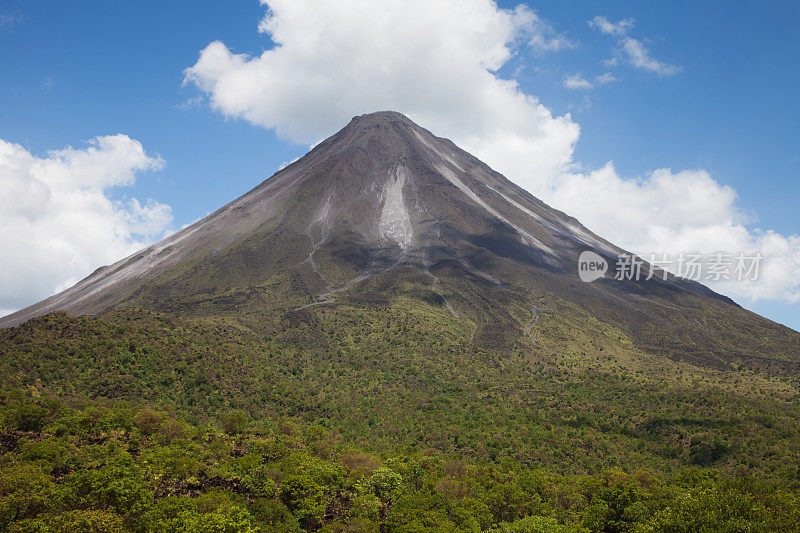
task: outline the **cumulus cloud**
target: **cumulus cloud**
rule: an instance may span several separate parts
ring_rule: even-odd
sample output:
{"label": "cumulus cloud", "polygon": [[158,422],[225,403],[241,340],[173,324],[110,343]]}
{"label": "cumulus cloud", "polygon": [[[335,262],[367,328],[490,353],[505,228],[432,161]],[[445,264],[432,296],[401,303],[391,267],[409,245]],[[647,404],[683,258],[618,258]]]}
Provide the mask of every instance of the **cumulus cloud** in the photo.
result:
{"label": "cumulus cloud", "polygon": [[163,168],[163,161],[146,153],[141,144],[125,135],[99,136],[80,149],[70,147],[50,152],[39,158],[22,146],[0,139],[0,248],[3,252],[0,270],[0,308],[4,314],[25,306],[71,285],[101,265],[108,264],[143,247],[163,234],[172,222],[171,207],[148,199],[143,203],[134,197],[116,201],[109,196],[110,189],[132,185],[138,172]]}
{"label": "cumulus cloud", "polygon": [[551,34],[542,35],[541,19],[524,5],[512,10],[499,9],[492,1],[476,0],[430,2],[426,0],[385,1],[347,0],[320,3],[307,0],[268,0],[268,13],[258,26],[276,45],[255,57],[233,52],[222,42],[213,42],[201,51],[198,61],[186,71],[186,79],[207,94],[211,107],[230,117],[240,118],[274,130],[281,138],[308,145],[334,132],[356,114],[387,109],[402,111],[420,123],[435,126],[437,133],[458,139],[469,148],[493,146],[502,155],[525,160],[528,170],[552,176],[569,161],[580,127],[568,116],[555,116],[533,96],[522,93],[515,81],[501,78],[495,72],[509,61],[517,48],[534,42],[541,48],[556,48]]}
{"label": "cumulus cloud", "polygon": [[772,231],[751,230],[747,227],[751,217],[738,206],[736,192],[712,178],[706,170],[687,170],[675,172],[669,169],[657,169],[641,179],[622,179],[610,163],[599,169],[586,173],[565,173],[557,183],[530,185],[553,205],[577,217],[593,230],[643,257],[661,259],[666,253],[668,262],[662,266],[674,273],[678,272],[678,258],[703,255],[700,262],[707,266],[720,252],[735,260],[741,253],[749,259],[761,255],[756,280],[700,280],[733,297],[749,303],[764,299],[782,300],[794,303],[800,301],[800,235],[784,236]]}
{"label": "cumulus cloud", "polygon": [[[762,253],[765,259],[759,281],[714,286],[744,300],[773,299],[796,301],[800,298],[800,237],[755,229],[737,204],[736,193],[702,170],[681,171],[657,170],[642,178],[625,179],[610,164],[593,171],[579,171],[572,154],[580,129],[569,115],[555,116],[532,95],[524,93],[513,79],[503,79],[497,74],[520,46],[536,46],[537,35],[559,35],[537,29],[538,15],[523,6],[509,11],[485,0],[427,2],[423,0],[373,2],[360,0],[319,3],[308,0],[266,0],[267,14],[258,26],[276,45],[257,56],[234,52],[218,41],[203,49],[197,62],[186,70],[186,81],[196,85],[218,112],[275,130],[281,138],[300,143],[312,143],[335,131],[354,115],[385,109],[399,110],[440,135],[448,137],[547,202],[577,217],[601,236],[640,254],[729,251]],[[635,66],[665,75],[678,68],[655,61],[644,46],[628,36],[634,21],[611,22],[599,16],[591,22],[592,27],[619,40],[620,55]],[[611,73],[592,78],[574,77],[570,83],[582,89],[616,80]]]}
{"label": "cumulus cloud", "polygon": [[596,16],[588,22],[589,26],[603,34],[618,37],[618,47],[613,58],[605,62],[608,66],[613,66],[619,63],[620,58],[626,59],[630,65],[640,69],[649,71],[662,76],[672,75],[680,71],[680,67],[656,60],[648,48],[644,45],[642,41],[631,37],[627,35],[634,25],[634,19],[625,19],[613,24],[606,17]]}

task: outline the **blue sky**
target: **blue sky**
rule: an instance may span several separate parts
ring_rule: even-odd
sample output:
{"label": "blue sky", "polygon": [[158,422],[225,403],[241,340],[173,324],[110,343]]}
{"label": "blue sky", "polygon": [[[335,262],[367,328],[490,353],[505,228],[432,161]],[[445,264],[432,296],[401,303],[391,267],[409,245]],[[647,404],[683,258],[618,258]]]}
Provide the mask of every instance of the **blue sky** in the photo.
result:
{"label": "blue sky", "polygon": [[[800,148],[797,137],[800,49],[797,29],[800,3],[715,2],[550,2],[527,3],[551,33],[569,44],[553,51],[517,44],[494,76],[517,81],[520,93],[534,97],[555,116],[568,115],[580,128],[580,137],[570,154],[572,168],[589,173],[612,161],[617,174],[629,180],[645,179],[654,169],[701,170],[738,193],[736,212],[749,216],[745,224],[750,230],[772,230],[788,238],[798,233],[800,218],[795,204],[800,195]],[[85,140],[121,133],[139,142],[150,156],[164,161],[158,170],[137,171],[133,186],[110,186],[104,191],[111,200],[152,199],[171,207],[174,229],[192,221],[245,192],[308,149],[308,138],[324,137],[332,127],[306,128],[302,136],[278,135],[270,127],[283,124],[210,105],[214,92],[184,78],[184,70],[196,64],[201,51],[218,39],[232,52],[258,55],[273,46],[270,34],[256,31],[266,9],[257,2],[101,2],[53,3],[7,0],[0,5],[0,139],[21,146],[35,157],[46,158],[48,150],[85,149]],[[647,48],[654,58],[679,70],[671,75],[661,75],[626,63],[623,57],[615,67],[603,62],[615,56],[618,38],[590,28],[588,22],[598,15],[610,21],[636,20],[628,34]],[[800,305],[773,296],[747,304],[748,308],[800,330]],[[616,80],[587,90],[565,88],[565,77],[579,74],[589,81],[609,72]],[[7,298],[9,309],[53,291],[49,278],[39,291]],[[441,119],[443,133],[471,138],[450,121]],[[435,116],[423,107],[401,98],[413,116]],[[502,1],[499,8],[512,10],[521,3]],[[341,117],[354,109],[342,106]],[[422,20],[429,14],[423,11],[414,15]],[[366,107],[351,114],[378,110]]]}

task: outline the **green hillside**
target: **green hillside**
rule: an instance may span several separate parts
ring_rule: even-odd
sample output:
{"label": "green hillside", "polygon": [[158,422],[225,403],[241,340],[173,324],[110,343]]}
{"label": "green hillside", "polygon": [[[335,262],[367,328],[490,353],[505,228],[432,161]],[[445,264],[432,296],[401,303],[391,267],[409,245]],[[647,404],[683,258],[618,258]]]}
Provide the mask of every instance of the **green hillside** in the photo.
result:
{"label": "green hillside", "polygon": [[187,318],[127,308],[98,317],[73,317],[58,312],[0,332],[2,411],[0,495],[0,527],[10,531],[270,531],[483,531],[790,531],[800,523],[798,461],[800,400],[797,378],[779,369],[742,366],[731,372],[695,367],[641,351],[625,334],[548,293],[535,296],[544,310],[513,349],[495,353],[479,349],[471,341],[476,327],[411,291],[382,306],[334,305],[277,314]]}

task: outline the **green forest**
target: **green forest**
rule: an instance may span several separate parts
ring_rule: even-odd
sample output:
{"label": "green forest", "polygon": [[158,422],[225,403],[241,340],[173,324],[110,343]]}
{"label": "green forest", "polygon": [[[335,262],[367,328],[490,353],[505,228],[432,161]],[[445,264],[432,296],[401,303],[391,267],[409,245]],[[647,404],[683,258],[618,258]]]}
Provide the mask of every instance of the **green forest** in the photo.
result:
{"label": "green forest", "polygon": [[185,318],[136,309],[123,309],[98,317],[73,317],[58,312],[0,332],[0,455],[0,530],[78,532],[133,531],[239,532],[254,531],[496,532],[795,531],[800,527],[799,386],[796,376],[741,366],[734,372],[713,371],[639,353],[620,333],[550,303],[559,318],[543,314],[533,329],[533,341],[501,354],[479,349],[469,341],[471,327],[411,299],[386,308],[330,307],[277,317],[232,321],[223,317]]}

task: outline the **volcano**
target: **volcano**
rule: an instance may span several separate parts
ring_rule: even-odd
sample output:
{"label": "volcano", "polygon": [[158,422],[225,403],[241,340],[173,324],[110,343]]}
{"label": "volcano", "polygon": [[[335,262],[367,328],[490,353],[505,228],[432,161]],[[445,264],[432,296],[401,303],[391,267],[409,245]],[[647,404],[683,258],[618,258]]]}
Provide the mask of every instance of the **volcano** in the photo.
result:
{"label": "volcano", "polygon": [[240,319],[251,325],[313,323],[313,313],[335,306],[387,307],[402,299],[416,301],[434,313],[449,315],[469,326],[471,343],[488,349],[509,350],[522,344],[536,346],[535,326],[543,312],[554,322],[592,322],[591,332],[617,330],[641,352],[724,370],[742,362],[793,369],[800,358],[800,334],[747,311],[701,284],[659,273],[648,280],[617,280],[611,272],[591,284],[580,281],[577,268],[579,254],[589,249],[612,264],[627,252],[591,232],[576,219],[550,207],[448,140],[438,137],[398,112],[381,112],[355,117],[347,126],[244,195],[166,239],[112,265],[101,267],[75,286],[0,320],[0,326],[9,327],[57,310],[76,315],[96,315],[127,306],[193,317],[223,316]]}

